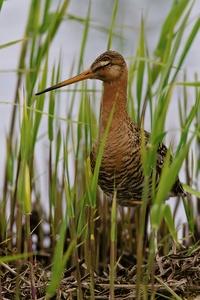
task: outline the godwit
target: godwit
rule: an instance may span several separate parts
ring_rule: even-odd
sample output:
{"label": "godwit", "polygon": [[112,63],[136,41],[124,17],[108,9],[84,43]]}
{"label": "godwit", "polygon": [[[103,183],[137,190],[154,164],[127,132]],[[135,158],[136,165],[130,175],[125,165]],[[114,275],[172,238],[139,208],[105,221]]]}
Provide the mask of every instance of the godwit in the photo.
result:
{"label": "godwit", "polygon": [[[92,64],[90,68],[78,75],[39,92],[35,95],[38,95],[73,83],[87,79],[98,79],[103,81],[103,93],[101,107],[101,119],[99,132],[99,136],[94,145],[90,155],[91,167],[92,173],[94,171],[98,149],[106,129],[111,112],[114,106],[114,111],[110,127],[108,133],[104,149],[99,172],[98,183],[101,188],[108,196],[113,197],[115,189],[117,192],[117,201],[120,206],[133,206],[139,203],[142,199],[144,183],[144,179],[141,155],[141,127],[137,124],[129,117],[126,106],[127,93],[128,71],[124,58],[118,53],[114,51],[107,51],[99,56]],[[151,171],[155,173],[155,181],[157,189],[160,178],[165,158],[167,151],[167,147],[162,143],[160,143],[157,151],[156,162],[156,169]],[[167,198],[186,195],[178,177],[177,177]],[[152,175],[149,180],[149,189],[147,203],[151,202],[152,195],[151,191],[152,181]],[[150,133],[144,131],[145,143],[147,147],[150,140]]]}

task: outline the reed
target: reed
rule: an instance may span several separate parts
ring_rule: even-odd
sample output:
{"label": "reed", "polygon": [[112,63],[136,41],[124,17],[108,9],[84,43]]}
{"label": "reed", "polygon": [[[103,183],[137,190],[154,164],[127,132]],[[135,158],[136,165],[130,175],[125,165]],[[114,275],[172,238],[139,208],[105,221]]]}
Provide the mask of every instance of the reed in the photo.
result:
{"label": "reed", "polygon": [[[160,36],[154,51],[154,57],[150,56],[145,34],[145,20],[141,18],[140,34],[136,52],[126,59],[129,66],[128,109],[133,119],[143,127],[146,121],[151,127],[151,141],[148,150],[144,146],[143,136],[142,158],[145,177],[143,202],[139,208],[122,208],[117,206],[115,197],[110,202],[97,187],[98,173],[107,133],[112,119],[112,112],[108,123],[107,130],[99,150],[98,158],[93,177],[90,170],[88,156],[93,142],[97,135],[98,119],[95,98],[99,92],[94,82],[92,89],[88,89],[87,82],[72,86],[66,93],[68,108],[64,117],[60,100],[60,91],[42,95],[37,100],[34,92],[61,81],[62,53],[50,69],[49,53],[52,42],[68,13],[69,0],[62,1],[55,11],[51,11],[52,1],[44,1],[32,0],[23,39],[12,41],[5,45],[1,45],[0,50],[21,42],[21,51],[16,75],[17,83],[9,132],[4,140],[7,150],[5,160],[3,191],[0,197],[0,256],[1,273],[16,261],[16,298],[21,294],[20,279],[20,264],[22,259],[32,266],[30,274],[30,294],[33,299],[37,299],[38,288],[35,283],[37,276],[34,267],[38,261],[52,273],[46,279],[48,286],[42,296],[46,299],[64,293],[62,283],[69,274],[76,280],[76,289],[64,295],[72,300],[77,288],[77,299],[85,299],[84,279],[90,278],[89,295],[90,299],[95,299],[95,285],[98,276],[108,274],[107,296],[115,300],[115,290],[119,271],[136,265],[134,299],[147,298],[149,294],[148,278],[151,278],[151,299],[156,299],[155,281],[159,283],[175,299],[181,299],[169,286],[155,275],[155,257],[157,250],[165,256],[173,246],[179,252],[180,244],[198,246],[197,216],[199,212],[200,133],[199,123],[200,113],[199,78],[194,74],[194,80],[188,83],[186,70],[182,80],[178,79],[184,61],[199,30],[200,18],[190,19],[193,2],[186,0],[174,1],[171,8],[161,26]],[[169,146],[170,152],[174,152],[174,160],[169,168],[170,155],[168,154],[157,193],[152,192],[153,203],[148,218],[150,226],[145,218],[148,211],[145,194],[148,188],[148,179],[152,168],[156,163],[156,153],[159,142],[164,141],[169,132],[165,124],[175,87],[179,89],[179,95],[177,116],[180,124],[177,134],[176,151],[172,141]],[[187,223],[182,230],[182,242],[177,233],[180,228],[176,224],[181,199],[177,199],[175,210],[171,210],[169,203],[164,201],[182,167],[185,174],[184,188],[189,193],[183,201]],[[94,4],[90,1],[85,19],[71,16],[71,21],[83,22],[84,30],[77,65],[72,61],[70,73],[74,75],[81,71],[89,36],[89,29],[95,26],[91,23],[91,8]],[[46,186],[46,199],[42,198],[42,173],[38,175],[38,157],[42,154],[36,149],[46,140],[46,164],[43,169],[48,168],[48,178]],[[110,23],[110,30],[97,25],[95,30],[102,30],[106,33],[107,49],[112,48],[118,10],[118,0],[113,4],[113,12]],[[191,88],[194,92],[194,100],[190,106],[188,92]],[[77,97],[79,102],[78,116],[75,120],[73,112],[78,109],[75,105]],[[4,289],[1,285],[0,300],[4,297]],[[18,90],[24,85],[23,96]],[[37,236],[37,244],[33,240],[33,235]],[[12,253],[12,248],[16,246],[16,253]],[[1,13],[3,13],[2,1],[0,3]],[[145,242],[143,235],[148,232]],[[185,31],[190,23],[190,31]],[[0,101],[1,107],[7,103]],[[143,272],[146,265],[147,272]],[[49,85],[49,72],[51,76]],[[44,223],[48,229],[44,229]],[[64,122],[68,125],[63,127]]]}

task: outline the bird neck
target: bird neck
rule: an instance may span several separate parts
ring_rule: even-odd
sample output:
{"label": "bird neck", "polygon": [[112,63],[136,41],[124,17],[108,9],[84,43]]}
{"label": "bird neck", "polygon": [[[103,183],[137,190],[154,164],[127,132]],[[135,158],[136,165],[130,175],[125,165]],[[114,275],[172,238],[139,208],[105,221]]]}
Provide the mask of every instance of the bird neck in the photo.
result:
{"label": "bird neck", "polygon": [[116,81],[110,83],[104,82],[104,87],[102,100],[101,109],[101,116],[100,133],[102,134],[104,133],[112,111],[114,108],[114,111],[110,127],[110,131],[113,128],[117,129],[116,128],[121,125],[120,124],[126,120],[128,114],[126,106],[127,90],[127,76],[124,76],[126,77]]}

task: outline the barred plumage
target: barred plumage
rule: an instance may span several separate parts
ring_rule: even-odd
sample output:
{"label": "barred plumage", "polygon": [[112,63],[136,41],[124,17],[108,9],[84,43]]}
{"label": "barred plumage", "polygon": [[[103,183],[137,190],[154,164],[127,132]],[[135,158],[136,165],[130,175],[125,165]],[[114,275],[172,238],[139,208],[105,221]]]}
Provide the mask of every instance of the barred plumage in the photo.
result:
{"label": "barred plumage", "polygon": [[[104,87],[101,106],[101,119],[99,132],[99,136],[95,143],[90,156],[92,172],[94,171],[98,149],[106,129],[110,114],[114,105],[114,112],[103,153],[99,174],[98,183],[101,188],[108,196],[113,197],[115,188],[117,192],[117,203],[123,206],[133,206],[142,200],[142,196],[144,183],[141,154],[141,128],[129,117],[126,106],[128,72],[126,64],[123,57],[115,51],[107,51],[98,57],[91,66],[91,67],[79,75],[53,86],[36,94],[40,94],[79,81],[87,79],[98,79],[102,81]],[[167,149],[165,145],[160,143],[157,151],[156,162],[156,170],[152,170],[152,173],[155,172],[156,182],[156,188],[158,185]],[[177,178],[167,198],[177,196],[186,196],[178,177]],[[151,193],[152,183],[150,177],[148,199],[149,204],[152,196]],[[150,139],[150,134],[144,130],[146,147]]]}

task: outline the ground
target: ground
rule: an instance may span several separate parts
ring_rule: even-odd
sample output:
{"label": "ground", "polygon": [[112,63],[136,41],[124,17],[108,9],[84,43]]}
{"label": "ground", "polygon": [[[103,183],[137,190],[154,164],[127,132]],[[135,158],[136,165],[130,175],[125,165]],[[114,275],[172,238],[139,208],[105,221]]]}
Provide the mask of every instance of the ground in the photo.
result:
{"label": "ground", "polygon": [[[141,288],[141,299],[149,299],[153,292],[156,291],[155,299],[175,299],[172,294],[175,293],[182,299],[193,299],[200,295],[200,246],[186,248],[182,246],[180,250],[171,250],[169,254],[165,256],[156,255],[155,259],[154,270],[152,270],[152,274],[148,275],[147,268],[147,264],[143,266],[142,271],[143,284],[146,288]],[[17,263],[1,263],[1,294],[4,300],[9,299],[15,299],[15,292],[18,284],[20,291],[20,299],[32,299],[31,292],[31,283],[34,288],[38,299],[45,299],[45,292],[51,277],[51,266],[47,267],[43,266],[37,257],[34,257],[33,265],[29,262],[21,260]],[[80,286],[77,285],[77,281],[74,275],[76,270],[76,266],[72,266],[64,271],[60,285],[55,295],[50,299],[77,299],[77,291],[79,287],[82,299],[91,299],[91,274],[87,270],[87,266],[83,259],[79,265],[80,272],[85,274],[80,281]],[[119,260],[115,278],[114,287],[115,300],[131,299],[135,299],[136,291],[136,276],[137,266],[130,263],[129,267],[123,267]],[[93,274],[94,288],[94,299],[109,299],[109,289],[110,285],[109,276],[109,272],[104,271],[100,274]]]}

